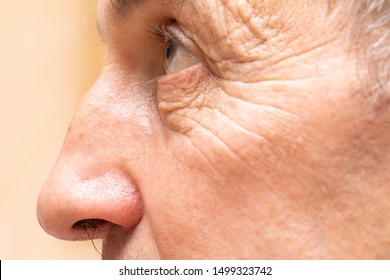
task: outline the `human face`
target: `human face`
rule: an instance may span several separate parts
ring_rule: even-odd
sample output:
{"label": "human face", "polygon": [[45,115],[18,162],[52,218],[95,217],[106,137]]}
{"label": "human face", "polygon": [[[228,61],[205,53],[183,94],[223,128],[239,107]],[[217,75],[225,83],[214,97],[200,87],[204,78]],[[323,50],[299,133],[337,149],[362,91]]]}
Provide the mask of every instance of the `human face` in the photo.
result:
{"label": "human face", "polygon": [[[356,62],[347,42],[345,22],[329,15],[328,1],[235,1],[231,0],[177,1],[157,0],[132,2],[129,9],[119,9],[120,1],[101,0],[99,4],[99,29],[107,48],[106,62],[97,81],[84,98],[69,127],[62,151],[40,194],[38,205],[38,219],[47,232],[57,237],[69,240],[92,237],[104,239],[103,257],[109,259],[167,259],[340,258],[367,257],[364,249],[375,247],[368,241],[361,245],[361,236],[371,237],[369,229],[362,226],[370,218],[364,214],[373,201],[383,200],[383,193],[366,190],[362,168],[371,168],[372,174],[378,174],[380,170],[363,161],[369,153],[368,141],[377,131],[361,97],[355,96]],[[92,223],[93,231],[83,235],[83,225]],[[358,184],[359,196],[349,187]],[[361,131],[369,131],[367,137]]]}

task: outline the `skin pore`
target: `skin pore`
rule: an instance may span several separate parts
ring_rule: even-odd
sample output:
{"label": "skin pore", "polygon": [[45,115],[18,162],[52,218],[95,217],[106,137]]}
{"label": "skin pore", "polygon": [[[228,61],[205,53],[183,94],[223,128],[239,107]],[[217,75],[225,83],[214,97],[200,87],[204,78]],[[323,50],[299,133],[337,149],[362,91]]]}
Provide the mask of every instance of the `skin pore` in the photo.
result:
{"label": "skin pore", "polygon": [[235,1],[231,0],[179,1],[126,1],[134,4],[126,7],[118,1],[100,0],[99,5],[99,32],[107,47],[106,63],[98,79],[84,98],[70,125],[62,150],[52,172],[43,187],[38,202],[38,216],[43,229],[56,237],[72,240],[83,232],[83,221],[94,222],[93,237],[104,239],[103,258],[112,259],[357,259],[390,258],[390,203],[389,112],[377,113],[363,96],[355,93],[362,90],[357,68],[361,67],[348,40],[350,25],[346,17],[330,16],[328,1]]}

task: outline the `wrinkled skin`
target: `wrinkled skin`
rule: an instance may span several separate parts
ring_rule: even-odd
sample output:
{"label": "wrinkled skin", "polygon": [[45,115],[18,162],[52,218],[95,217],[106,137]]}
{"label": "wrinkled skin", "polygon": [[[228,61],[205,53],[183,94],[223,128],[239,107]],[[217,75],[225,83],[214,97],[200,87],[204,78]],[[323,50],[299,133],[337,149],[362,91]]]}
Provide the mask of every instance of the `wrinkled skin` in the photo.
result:
{"label": "wrinkled skin", "polygon": [[[148,2],[130,15],[115,16],[109,0],[99,3],[99,19],[100,31],[107,46],[107,59],[101,75],[83,100],[70,125],[63,148],[52,172],[43,187],[38,202],[38,215],[40,223],[47,232],[57,237],[71,240],[83,233],[77,222],[89,219],[99,219],[93,237],[104,239],[103,257],[109,259],[285,259],[390,258],[390,202],[389,113],[376,111],[359,91],[361,85],[357,70],[360,64],[347,38],[349,26],[344,16],[331,16],[326,1],[243,1],[223,0]],[[186,47],[199,57],[200,62],[177,73],[162,75],[163,49],[150,34],[149,23],[158,23],[167,19],[175,19],[186,38]]]}

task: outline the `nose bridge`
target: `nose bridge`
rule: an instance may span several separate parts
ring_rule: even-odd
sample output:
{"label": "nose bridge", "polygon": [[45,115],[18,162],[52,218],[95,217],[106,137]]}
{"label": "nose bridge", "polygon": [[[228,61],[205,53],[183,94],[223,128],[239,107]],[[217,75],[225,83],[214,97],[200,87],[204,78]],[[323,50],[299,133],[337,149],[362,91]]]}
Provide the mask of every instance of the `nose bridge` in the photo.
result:
{"label": "nose bridge", "polygon": [[[132,84],[131,93],[127,89],[126,93],[115,91],[109,87],[102,81],[98,81],[85,97],[75,115],[68,130],[63,147],[56,164],[41,191],[38,203],[38,216],[41,224],[45,230],[51,234],[64,239],[73,239],[80,234],[77,223],[81,221],[89,220],[104,221],[104,225],[115,224],[127,228],[134,227],[140,220],[142,216],[142,199],[135,179],[136,169],[135,160],[139,159],[145,151],[145,143],[150,135],[150,116],[144,106],[139,106],[143,101],[138,92],[136,84]],[[104,234],[101,227],[97,233]]]}
{"label": "nose bridge", "polygon": [[[64,144],[64,150],[81,150],[86,151],[90,154],[101,152],[111,155],[117,153],[128,153],[129,149],[135,152],[141,152],[142,148],[141,142],[137,141],[140,138],[148,137],[151,133],[151,105],[144,92],[148,90],[141,84],[134,82],[127,85],[119,85],[110,79],[107,83],[107,78],[100,78],[90,90],[82,102],[74,116],[69,128]],[[131,143],[131,145],[119,145],[122,144]]]}

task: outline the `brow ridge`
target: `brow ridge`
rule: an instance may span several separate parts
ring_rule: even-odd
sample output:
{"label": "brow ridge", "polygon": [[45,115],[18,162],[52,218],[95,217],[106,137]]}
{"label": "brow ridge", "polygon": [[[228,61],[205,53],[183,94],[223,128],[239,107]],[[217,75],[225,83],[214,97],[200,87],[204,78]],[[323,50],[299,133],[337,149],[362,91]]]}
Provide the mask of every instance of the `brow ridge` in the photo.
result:
{"label": "brow ridge", "polygon": [[151,0],[110,0],[112,6],[115,13],[116,14],[120,16],[131,14],[137,9],[144,5]]}

